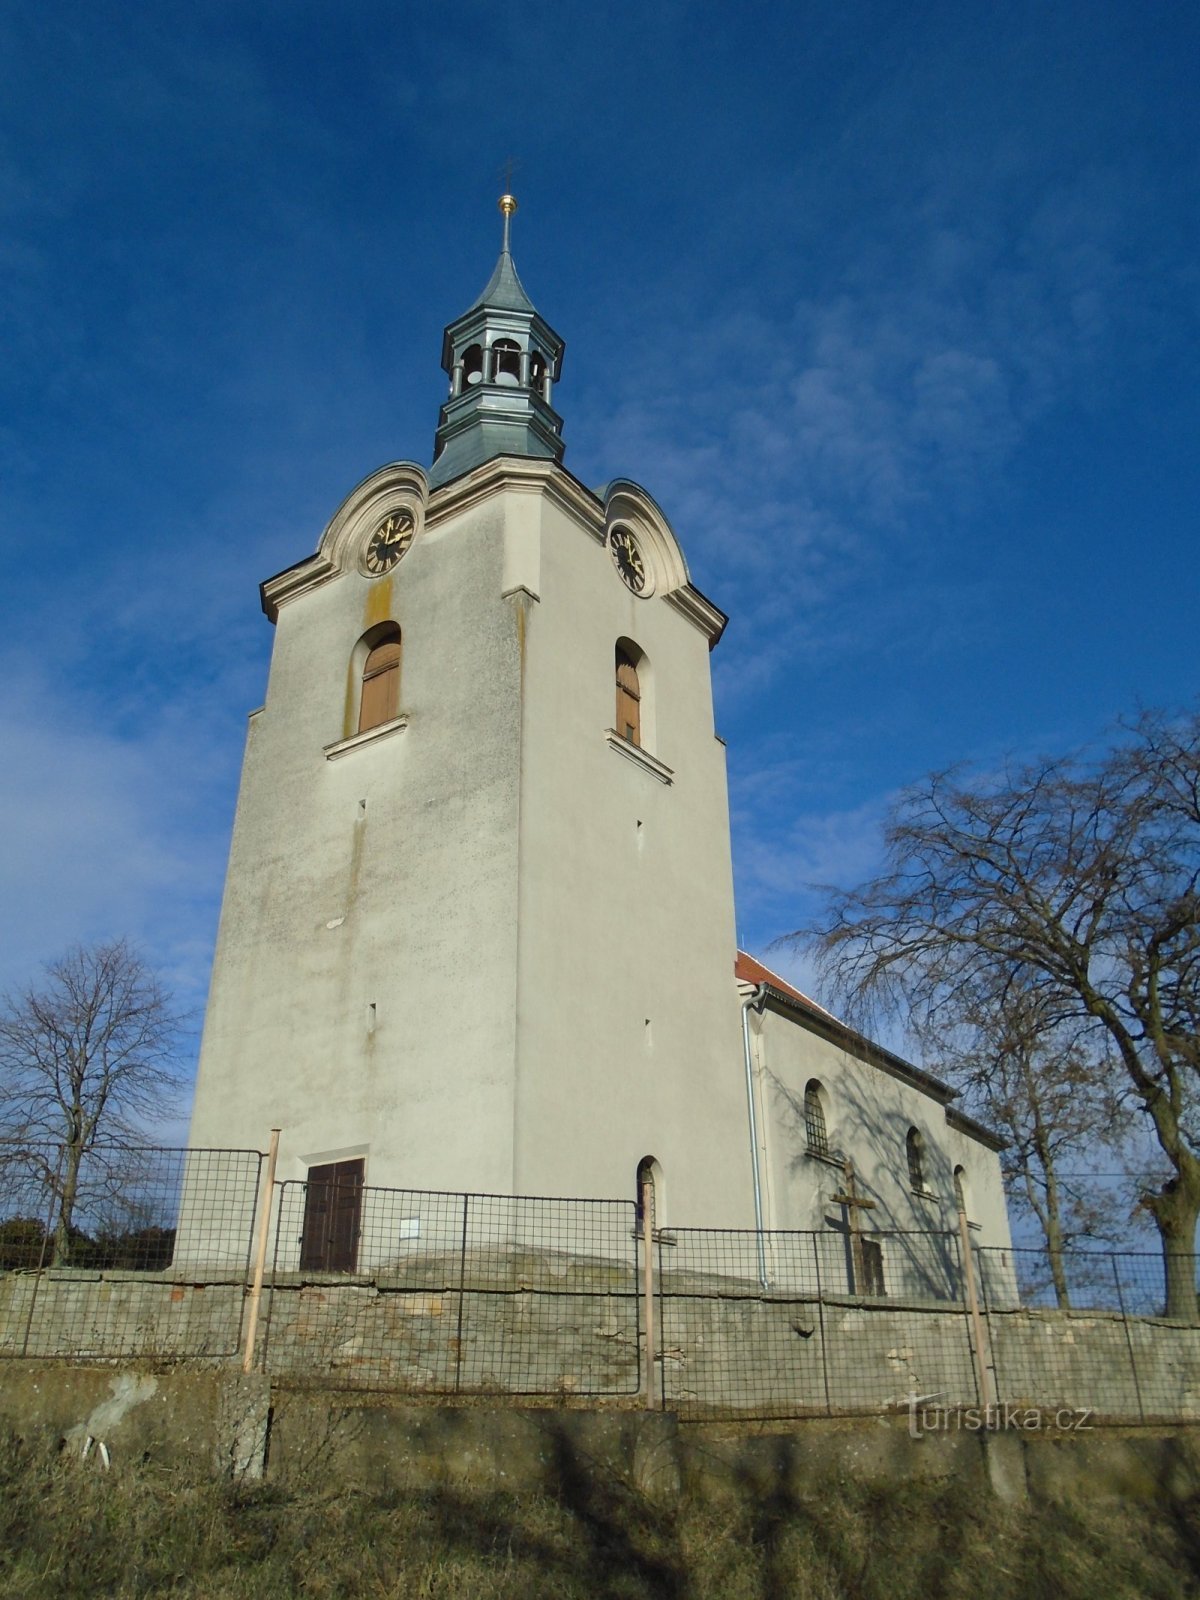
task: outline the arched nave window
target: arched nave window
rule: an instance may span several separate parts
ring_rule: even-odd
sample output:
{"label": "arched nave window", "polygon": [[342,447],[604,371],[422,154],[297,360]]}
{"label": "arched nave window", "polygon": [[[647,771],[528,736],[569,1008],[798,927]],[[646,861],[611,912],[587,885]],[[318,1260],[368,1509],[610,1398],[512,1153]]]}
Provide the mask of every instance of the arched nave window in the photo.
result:
{"label": "arched nave window", "polygon": [[811,1153],[822,1156],[828,1156],[829,1152],[826,1121],[822,1097],[822,1088],[818,1080],[810,1080],[805,1089],[804,1100],[804,1112],[807,1149]]}
{"label": "arched nave window", "polygon": [[906,1140],[907,1160],[910,1186],[913,1191],[919,1193],[926,1192],[924,1165],[924,1141],[918,1129],[911,1127],[908,1132]]}

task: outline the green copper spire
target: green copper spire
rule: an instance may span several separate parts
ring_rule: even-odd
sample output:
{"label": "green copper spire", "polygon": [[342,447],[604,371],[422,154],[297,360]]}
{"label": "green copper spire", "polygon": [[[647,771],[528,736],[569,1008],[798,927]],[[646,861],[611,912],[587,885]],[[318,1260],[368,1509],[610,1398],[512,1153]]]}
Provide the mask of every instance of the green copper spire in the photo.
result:
{"label": "green copper spire", "polygon": [[504,219],[501,254],[486,286],[469,310],[445,329],[441,362],[450,379],[450,395],[440,411],[430,483],[434,488],[499,455],[531,456],[558,461],[562,459],[561,419],[551,405],[552,388],[560,375],[564,343],[536,311],[517,275],[511,252],[511,220],[517,201],[507,192],[498,203]]}
{"label": "green copper spire", "polygon": [[511,255],[506,243],[490,279],[471,309],[487,305],[502,309],[514,310],[535,314],[535,309],[518,277]]}

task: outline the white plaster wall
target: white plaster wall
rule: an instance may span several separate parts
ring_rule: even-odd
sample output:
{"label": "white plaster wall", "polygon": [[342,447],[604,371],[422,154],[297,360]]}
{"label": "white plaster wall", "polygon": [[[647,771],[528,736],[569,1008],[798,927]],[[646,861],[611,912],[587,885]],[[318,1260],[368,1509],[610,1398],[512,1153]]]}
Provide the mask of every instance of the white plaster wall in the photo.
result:
{"label": "white plaster wall", "polygon": [[[504,1190],[511,1187],[517,848],[519,654],[510,609],[500,598],[503,538],[501,509],[494,505],[426,530],[388,578],[370,582],[351,569],[281,605],[265,708],[251,720],[204,1036],[190,1143],[264,1145],[271,1125],[283,1127],[280,1175],[300,1178],[310,1163],[336,1155],[366,1154],[368,1184]],[[347,732],[347,662],[364,629],[389,616],[403,631],[401,702],[409,726],[329,761],[323,749]]]}
{"label": "white plaster wall", "polygon": [[[708,637],[661,596],[635,597],[622,583],[605,544],[561,505],[542,500],[536,601],[528,608],[522,758],[516,1167],[518,1188],[532,1192],[633,1197],[638,1160],[652,1154],[663,1169],[658,1218],[700,1225],[753,1226],[737,1001],[732,982],[735,936],[724,748],[714,733]],[[666,785],[605,741],[615,718],[615,646],[621,636],[636,642],[648,658],[642,667],[644,744],[673,774]]]}
{"label": "white plaster wall", "polygon": [[[844,1209],[830,1198],[845,1187],[841,1165],[815,1158],[807,1152],[803,1091],[813,1078],[822,1085],[829,1147],[852,1158],[859,1194],[875,1202],[875,1209],[863,1215],[863,1230],[955,1231],[957,1222],[953,1177],[955,1166],[964,1167],[972,1238],[976,1245],[1011,1246],[998,1154],[979,1140],[947,1123],[944,1106],[933,1096],[846,1049],[792,1016],[769,1009],[752,1019],[755,1078],[762,1123],[761,1148],[766,1227],[822,1230],[844,1224]],[[924,1137],[924,1177],[932,1199],[915,1195],[909,1185],[906,1136],[914,1125]]]}

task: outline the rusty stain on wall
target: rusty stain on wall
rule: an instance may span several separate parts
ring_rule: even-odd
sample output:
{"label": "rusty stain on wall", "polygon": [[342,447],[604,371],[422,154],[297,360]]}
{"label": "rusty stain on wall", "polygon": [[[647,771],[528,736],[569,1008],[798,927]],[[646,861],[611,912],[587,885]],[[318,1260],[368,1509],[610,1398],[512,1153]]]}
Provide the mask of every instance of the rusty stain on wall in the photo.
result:
{"label": "rusty stain on wall", "polygon": [[[363,621],[363,633],[383,622],[398,620],[393,617],[393,578],[388,575],[371,584],[365,598]],[[358,730],[358,712],[361,687],[355,667],[354,652],[348,658],[343,720],[343,738],[351,738]]]}
{"label": "rusty stain on wall", "polygon": [[530,603],[530,597],[525,591],[518,589],[510,595],[514,608],[519,659],[520,690],[522,697],[525,683],[527,629],[527,622]]}
{"label": "rusty stain on wall", "polygon": [[370,585],[367,593],[364,614],[364,630],[383,622],[392,620],[393,580],[389,574]]}
{"label": "rusty stain on wall", "polygon": [[346,900],[346,911],[352,910],[357,899],[367,823],[367,814],[365,809],[359,809],[353,825],[353,829]]}

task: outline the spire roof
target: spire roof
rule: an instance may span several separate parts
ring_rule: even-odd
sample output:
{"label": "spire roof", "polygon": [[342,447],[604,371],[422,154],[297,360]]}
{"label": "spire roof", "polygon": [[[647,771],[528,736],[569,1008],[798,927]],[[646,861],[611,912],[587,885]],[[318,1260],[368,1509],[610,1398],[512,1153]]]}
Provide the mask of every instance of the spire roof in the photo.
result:
{"label": "spire roof", "polygon": [[506,246],[502,251],[489,281],[470,309],[487,306],[533,314],[535,309],[518,277],[511,253]]}
{"label": "spire roof", "polygon": [[517,275],[511,252],[511,220],[518,207],[516,199],[507,191],[499,200],[498,207],[503,216],[502,250],[493,273],[481,294],[468,310],[472,311],[482,307],[489,307],[536,315],[536,311]]}
{"label": "spire roof", "polygon": [[506,192],[498,203],[504,219],[501,253],[488,283],[472,306],[444,329],[441,366],[450,378],[450,395],[440,409],[430,485],[435,488],[497,456],[520,456],[561,461],[562,455],[561,420],[552,405],[552,390],[561,373],[563,341],[536,311],[516,273],[511,252],[511,219],[518,206],[514,197]]}

